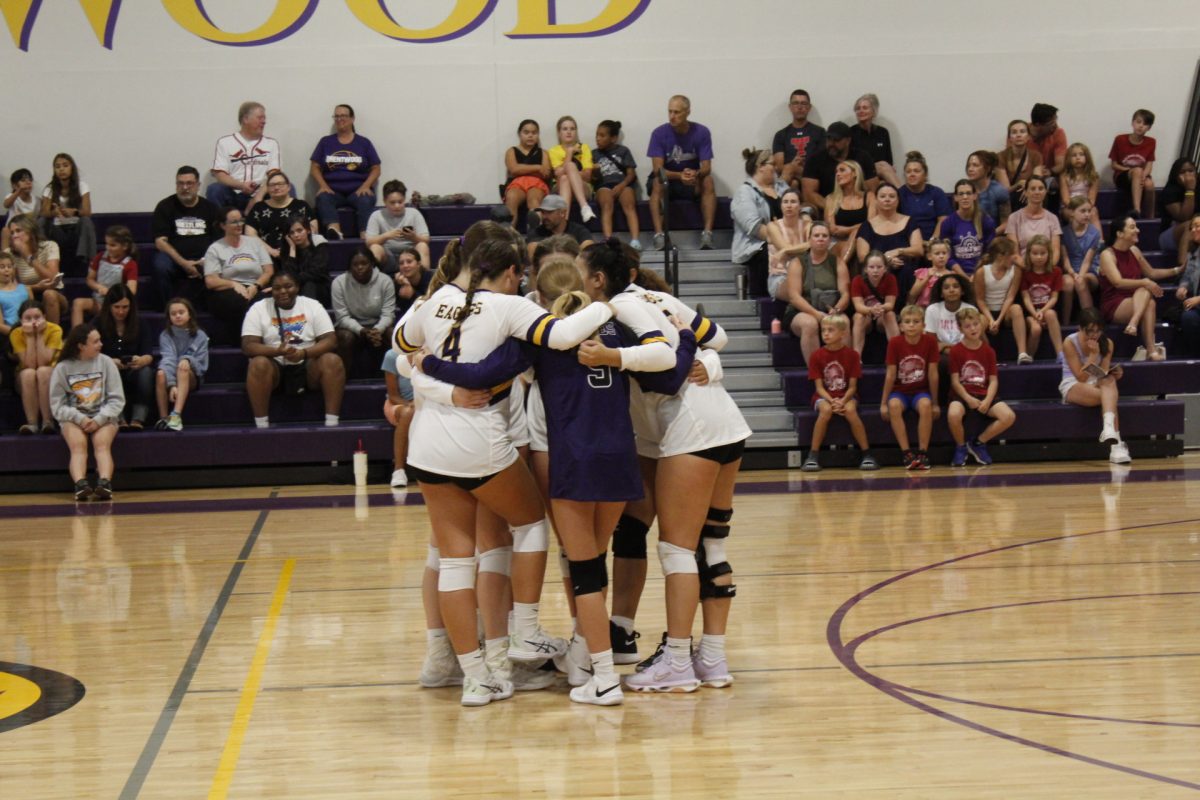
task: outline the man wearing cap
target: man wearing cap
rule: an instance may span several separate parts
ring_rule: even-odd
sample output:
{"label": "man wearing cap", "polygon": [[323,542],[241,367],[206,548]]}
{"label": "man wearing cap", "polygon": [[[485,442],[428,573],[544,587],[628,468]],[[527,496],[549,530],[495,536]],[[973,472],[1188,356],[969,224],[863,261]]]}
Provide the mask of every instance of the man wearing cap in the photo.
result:
{"label": "man wearing cap", "polygon": [[713,150],[711,134],[707,126],[689,122],[690,100],[684,95],[674,95],[668,103],[668,122],[656,128],[652,133],[647,154],[652,162],[652,173],[650,177],[650,212],[655,233],[653,243],[656,250],[665,246],[661,205],[663,188],[660,177],[662,171],[666,172],[668,200],[692,200],[700,203],[703,222],[703,229],[700,239],[701,249],[712,249],[712,237],[717,205],[715,186],[711,173]]}
{"label": "man wearing cap", "polygon": [[540,213],[540,224],[530,229],[526,239],[531,257],[536,243],[551,236],[565,234],[578,241],[583,249],[593,243],[592,235],[588,228],[568,218],[568,206],[566,200],[559,194],[550,194],[544,197],[538,209]]}
{"label": "man wearing cap", "polygon": [[852,149],[850,141],[850,128],[844,123],[839,121],[831,124],[825,134],[824,147],[806,160],[801,184],[805,203],[819,210],[825,208],[825,198],[835,188],[835,174],[838,163],[845,160],[854,160],[861,167],[867,191],[872,192],[879,182],[876,174],[872,155],[860,149]]}

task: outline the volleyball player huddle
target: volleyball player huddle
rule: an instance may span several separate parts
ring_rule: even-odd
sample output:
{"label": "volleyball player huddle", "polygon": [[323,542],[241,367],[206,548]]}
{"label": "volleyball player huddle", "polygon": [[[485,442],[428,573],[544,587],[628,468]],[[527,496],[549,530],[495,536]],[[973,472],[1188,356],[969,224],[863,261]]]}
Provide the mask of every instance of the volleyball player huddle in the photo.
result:
{"label": "volleyball player huddle", "polygon": [[[638,286],[637,254],[614,239],[586,249],[577,257],[550,255],[537,273],[536,302],[518,294],[525,266],[525,244],[511,228],[480,221],[447,248],[425,302],[415,305],[395,327],[394,346],[411,358],[415,399],[408,465],[421,484],[434,534],[424,578],[428,647],[421,675],[422,686],[462,685],[462,704],[476,706],[555,684],[555,669],[566,673],[574,702],[611,706],[623,702],[622,683],[613,664],[637,661],[632,618],[645,576],[646,531],[656,515],[659,526],[658,556],[666,580],[667,630],[657,651],[624,680],[624,688],[650,692],[686,692],[733,683],[724,652],[725,627],[735,590],[725,554],[735,478],[750,430],[720,381],[719,350],[727,339],[721,328],[670,295]],[[548,635],[538,622],[551,522],[565,557],[560,561],[575,628],[569,641]],[[613,595],[624,612],[613,625],[607,612],[607,549],[616,529]],[[705,634],[694,654],[690,631],[702,602]]]}

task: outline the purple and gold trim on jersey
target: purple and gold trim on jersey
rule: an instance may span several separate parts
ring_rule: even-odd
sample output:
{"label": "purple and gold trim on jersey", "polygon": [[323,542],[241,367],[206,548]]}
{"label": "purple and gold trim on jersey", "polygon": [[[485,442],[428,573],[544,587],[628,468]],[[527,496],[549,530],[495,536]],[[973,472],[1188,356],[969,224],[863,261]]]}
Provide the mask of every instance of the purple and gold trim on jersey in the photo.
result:
{"label": "purple and gold trim on jersey", "polygon": [[545,314],[532,324],[527,333],[526,338],[529,343],[538,346],[545,346],[548,340],[550,331],[558,319],[550,314]]}
{"label": "purple and gold trim on jersey", "polygon": [[508,399],[511,394],[513,383],[514,381],[510,379],[504,383],[494,386],[489,389],[491,393],[491,398],[488,405],[495,405]]}
{"label": "purple and gold trim on jersey", "polygon": [[419,349],[419,348],[407,342],[404,336],[404,325],[396,325],[394,336],[394,340],[397,347],[404,353],[412,353]]}
{"label": "purple and gold trim on jersey", "polygon": [[706,317],[699,314],[696,314],[691,323],[691,328],[695,334],[698,343],[702,345],[711,340],[717,334],[718,326]]}
{"label": "purple and gold trim on jersey", "polygon": [[639,344],[647,344],[661,342],[670,344],[661,331],[657,330],[646,331],[646,332],[640,336]]}

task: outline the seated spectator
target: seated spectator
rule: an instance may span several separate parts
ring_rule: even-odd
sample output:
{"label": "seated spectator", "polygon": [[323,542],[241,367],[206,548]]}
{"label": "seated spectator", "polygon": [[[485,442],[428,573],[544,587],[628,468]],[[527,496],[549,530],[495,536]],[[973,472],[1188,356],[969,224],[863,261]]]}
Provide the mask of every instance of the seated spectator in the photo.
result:
{"label": "seated spectator", "polygon": [[1132,118],[1132,133],[1116,135],[1109,156],[1116,187],[1131,198],[1131,208],[1138,218],[1153,218],[1155,214],[1155,188],[1152,176],[1153,165],[1156,157],[1156,140],[1146,134],[1154,124],[1155,114],[1145,109],[1137,109]]}
{"label": "seated spectator", "polygon": [[28,435],[37,432],[40,412],[42,434],[53,434],[55,430],[50,403],[51,374],[59,359],[63,344],[63,336],[61,327],[47,320],[40,302],[27,299],[19,309],[18,324],[12,327],[9,337],[11,357],[16,363],[16,389],[21,399],[26,422],[19,430],[19,434]]}
{"label": "seated spectator", "polygon": [[[7,378],[12,376],[8,357],[9,349],[9,338],[13,329],[19,326],[20,307],[31,298],[28,288],[17,280],[13,257],[10,252],[0,250],[0,376]],[[0,385],[8,384],[8,380],[0,380]]]}
{"label": "seated spectator", "polygon": [[[1061,209],[1066,209],[1074,197],[1085,197],[1094,211],[1098,196],[1100,181],[1090,149],[1084,143],[1074,143],[1067,149],[1066,164],[1060,185]],[[1098,231],[1101,226],[1097,213],[1092,221]],[[1068,219],[1065,211],[1063,211],[1064,220]]]}
{"label": "seated spectator", "polygon": [[928,184],[928,168],[926,160],[919,151],[909,151],[906,155],[904,170],[905,184],[899,187],[899,209],[901,213],[911,217],[921,232],[924,241],[935,237],[938,227],[952,211],[951,201],[941,188]]}
{"label": "seated spectator", "polygon": [[568,212],[573,199],[579,206],[582,220],[585,224],[596,216],[588,203],[591,194],[591,185],[594,166],[591,150],[587,144],[579,141],[577,123],[573,117],[565,116],[560,118],[556,124],[558,143],[547,152],[554,175],[557,192],[567,202]]}
{"label": "seated spectator", "polygon": [[850,137],[851,147],[872,154],[875,172],[881,181],[898,187],[901,183],[895,171],[889,130],[875,123],[879,109],[879,99],[874,93],[866,93],[856,100],[854,107],[856,124],[850,128]]}
{"label": "seated spectator", "polygon": [[239,131],[217,140],[211,174],[215,181],[207,187],[206,198],[218,208],[231,206],[245,213],[253,203],[262,200],[266,189],[265,181],[269,171],[281,169],[281,151],[278,141],[263,135],[267,119],[264,105],[249,100],[241,105],[238,113]]}
{"label": "seated spectator", "polygon": [[3,199],[3,208],[7,211],[3,227],[0,231],[0,250],[6,250],[10,247],[8,225],[16,216],[26,214],[37,216],[40,208],[40,199],[34,197],[33,192],[34,181],[31,171],[25,168],[16,169],[11,175],[10,182],[12,191]]}
{"label": "seated spectator", "polygon": [[748,148],[742,151],[747,178],[735,192],[731,202],[731,214],[734,225],[732,252],[732,263],[746,266],[750,293],[756,297],[766,294],[769,262],[768,243],[768,225],[782,216],[780,201],[781,195],[789,187],[777,177],[770,154],[764,150]]}
{"label": "seated spectator", "polygon": [[[1079,330],[1066,338],[1061,354],[1062,376],[1059,388],[1064,403],[1088,407],[1100,406],[1102,411],[1102,429],[1099,441],[1110,445],[1110,462],[1120,464],[1129,463],[1131,459],[1126,446],[1120,436],[1117,412],[1119,396],[1117,382],[1124,375],[1121,366],[1112,364],[1114,346],[1104,333],[1104,322],[1099,311],[1091,307],[1080,312]],[[1089,371],[1090,366],[1105,374],[1101,378]]]}
{"label": "seated spectator", "polygon": [[809,249],[808,241],[809,231],[813,222],[811,209],[803,205],[800,190],[788,187],[780,196],[781,217],[771,222],[767,227],[769,262],[767,284],[767,294],[772,298],[786,301],[786,284],[791,262]]}
{"label": "seated spectator", "polygon": [[146,424],[154,391],[153,351],[157,338],[151,326],[140,322],[135,296],[119,283],[108,291],[95,324],[103,342],[102,353],[112,359],[118,369],[126,402],[123,415],[118,421],[121,428],[129,427],[133,431],[141,431]]}
{"label": "seated spectator", "polygon": [[[1029,131],[1029,147],[1040,155],[1041,166],[1035,168],[1034,174],[1045,179],[1048,187],[1052,191],[1057,188],[1057,182],[1061,177],[1065,169],[1068,140],[1066,134],[1058,125],[1057,108],[1046,103],[1037,103],[1031,108]],[[1053,204],[1048,197],[1047,206],[1056,211],[1057,207],[1056,195],[1051,195],[1054,199]]]}
{"label": "seated spectator", "polygon": [[311,207],[304,200],[291,196],[292,186],[286,174],[279,170],[268,172],[266,186],[267,193],[264,200],[255,204],[246,214],[245,235],[261,238],[273,259],[280,259],[293,218],[299,218],[314,233],[318,225]]}
{"label": "seated spectator", "polygon": [[972,153],[968,158],[965,170],[967,179],[972,183],[976,190],[980,207],[985,215],[991,218],[996,227],[996,233],[1002,233],[1011,209],[1008,188],[992,176],[1000,172],[999,159],[994,152],[983,150],[979,150]]}
{"label": "seated spectator", "polygon": [[1130,336],[1141,336],[1142,343],[1132,360],[1162,361],[1166,357],[1164,348],[1155,342],[1156,308],[1155,300],[1163,295],[1163,290],[1157,281],[1180,276],[1184,267],[1157,269],[1151,267],[1137,246],[1139,230],[1133,214],[1123,213],[1112,220],[1106,242],[1107,247],[1100,255],[1101,313],[1108,322],[1126,325],[1124,333]]}
{"label": "seated spectator", "polygon": [[288,222],[288,231],[278,260],[281,268],[294,272],[300,282],[302,295],[316,300],[326,307],[330,301],[330,281],[328,244],[321,235],[310,232],[310,227],[303,216],[293,216]]}
{"label": "seated spectator", "polygon": [[957,321],[957,313],[964,308],[977,310],[972,303],[972,294],[969,280],[958,274],[952,272],[940,277],[932,289],[931,302],[924,312],[924,331],[936,335],[939,351],[945,354],[955,345],[962,341],[963,335]]}
{"label": "seated spectator", "polygon": [[1197,172],[1196,166],[1190,159],[1180,158],[1173,163],[1162,191],[1162,222],[1159,244],[1160,250],[1178,254],[1177,264],[1184,264],[1187,260],[1191,239],[1191,222],[1198,209],[1196,204]]}
{"label": "seated spectator", "polygon": [[[1094,307],[1092,294],[1099,289],[1098,255],[1102,247],[1100,230],[1092,224],[1095,214],[1093,205],[1085,196],[1072,197],[1065,210],[1068,222],[1063,228],[1062,239],[1064,283],[1069,278],[1082,308]],[[1072,294],[1064,291],[1062,320],[1064,324],[1071,320]]]}
{"label": "seated spectator", "polygon": [[847,261],[855,257],[856,236],[861,225],[875,213],[873,193],[868,197],[860,165],[854,161],[842,161],[836,168],[834,190],[826,197],[823,217],[828,222],[834,241],[834,252],[838,259]]}
{"label": "seated spectator", "polygon": [[206,199],[199,196],[200,177],[197,168],[182,165],[176,173],[175,193],[160,201],[154,210],[152,228],[156,251],[153,263],[154,283],[162,308],[176,292],[175,281],[181,276],[189,280],[203,280],[204,255],[209,246],[220,234],[219,226],[220,216],[219,209]]}
{"label": "seated spectator", "polygon": [[70,274],[79,274],[73,271],[76,264],[89,262],[96,249],[95,231],[91,218],[92,213],[89,186],[80,179],[76,162],[69,154],[59,153],[53,159],[53,178],[43,191],[40,211],[47,237],[56,244]]}
{"label": "seated spectator", "polygon": [[812,472],[821,470],[818,455],[830,422],[835,415],[845,418],[862,453],[859,468],[864,471],[872,471],[879,467],[870,452],[868,438],[857,408],[857,385],[862,376],[862,366],[859,353],[845,346],[845,337],[849,326],[847,318],[841,314],[832,314],[821,321],[821,332],[826,345],[816,351],[808,367],[809,377],[814,385],[812,404],[819,414],[812,433],[809,453],[802,466],[802,470]]}
{"label": "seated spectator", "polygon": [[[927,452],[931,436],[933,421],[940,415],[939,398],[939,354],[936,336],[924,330],[923,311],[913,306],[906,306],[900,313],[901,334],[889,340],[886,358],[886,370],[879,416],[889,422],[902,454],[903,465],[907,470],[928,471],[931,467]],[[910,447],[910,441],[903,414],[911,409],[918,415],[918,447],[914,452]]]}
{"label": "seated spectator", "polygon": [[92,297],[74,299],[72,306],[72,327],[83,323],[85,316],[89,317],[98,313],[108,290],[115,285],[124,285],[131,295],[136,295],[138,286],[138,266],[133,257],[135,250],[132,233],[126,226],[114,225],[107,228],[105,234],[105,251],[94,256],[87,272],[87,285],[92,291]]}
{"label": "seated spectator", "polygon": [[[1186,270],[1176,291],[1176,297],[1183,305],[1180,323],[1180,333],[1185,354],[1191,357],[1200,357],[1200,245],[1196,245],[1192,251],[1186,263]],[[1195,241],[1200,242],[1200,215],[1194,215],[1191,221],[1191,234]]]}
{"label": "seated spectator", "polygon": [[434,272],[425,268],[414,250],[401,253],[397,260],[398,268],[394,276],[396,303],[396,318],[399,319],[413,304],[418,299],[426,296],[433,278]]}
{"label": "seated spectator", "polygon": [[999,155],[999,166],[996,175],[999,181],[1009,192],[1009,207],[1014,211],[1024,207],[1026,203],[1025,189],[1027,180],[1034,175],[1044,172],[1040,153],[1029,146],[1029,124],[1022,120],[1014,120],[1009,123],[1008,130],[1007,146]]}
{"label": "seated spectator", "polygon": [[917,306],[923,310],[927,309],[932,301],[932,289],[943,276],[952,273],[962,275],[961,271],[953,270],[949,266],[951,251],[950,245],[947,239],[934,239],[926,243],[926,256],[930,263],[929,267],[920,267],[914,271],[914,282],[907,294],[907,304]]}
{"label": "seated spectator", "polygon": [[705,125],[689,122],[691,106],[689,98],[682,95],[674,95],[668,103],[668,122],[658,127],[652,132],[647,153],[652,163],[650,182],[650,210],[654,231],[654,249],[662,249],[665,245],[662,211],[664,174],[667,185],[667,200],[691,200],[700,203],[703,222],[700,244],[701,249],[712,249],[712,232],[715,220],[717,201],[711,166],[713,155],[711,133]]}
{"label": "seated spectator", "polygon": [[873,330],[882,331],[889,339],[900,334],[895,309],[899,293],[895,277],[889,272],[885,256],[878,251],[872,251],[863,259],[863,274],[854,277],[851,283],[851,298],[854,309],[852,332],[853,349],[861,356],[868,334]]}
{"label": "seated spectator", "polygon": [[[52,372],[50,388],[50,407],[70,451],[69,472],[74,484],[74,496],[77,501],[87,500],[93,493],[97,500],[111,500],[113,493],[112,480],[114,469],[111,447],[125,402],[120,376],[114,361],[102,353],[101,334],[91,326],[78,326],[70,332],[62,346],[62,357]],[[86,481],[89,441],[95,458],[98,478],[94,488]]]}
{"label": "seated spectator", "polygon": [[526,238],[531,257],[535,246],[542,239],[557,235],[568,235],[580,244],[581,248],[589,246],[593,243],[592,234],[586,227],[569,219],[565,200],[561,196],[552,194],[545,197],[539,207],[540,221],[536,227],[532,227]]}
{"label": "seated spectator", "polygon": [[774,134],[772,150],[772,157],[777,173],[783,181],[793,188],[800,189],[806,160],[822,149],[825,135],[824,128],[808,121],[808,116],[812,107],[811,98],[806,90],[798,89],[791,93],[788,106],[792,116],[792,122]]}
{"label": "seated spectator", "polygon": [[399,374],[397,366],[397,352],[389,347],[383,355],[382,370],[384,374],[387,394],[383,407],[384,417],[394,427],[393,444],[393,472],[390,482],[391,488],[403,488],[407,486],[406,463],[408,444],[408,434],[414,413],[412,384],[410,379]]}
{"label": "seated spectator", "polygon": [[194,306],[185,298],[172,298],[166,305],[167,325],[159,337],[160,360],[156,376],[156,396],[160,418],[155,427],[159,430],[181,431],[183,427],[182,412],[188,398],[199,386],[209,366],[209,343],[207,335],[198,327]]}
{"label": "seated spectator", "polygon": [[40,228],[33,216],[21,215],[13,219],[9,226],[11,252],[18,280],[26,286],[32,297],[42,303],[48,321],[59,325],[67,314],[67,300],[61,292],[63,281],[60,271],[59,247],[54,241],[43,240]]}
{"label": "seated spectator", "polygon": [[602,232],[605,239],[612,237],[614,204],[619,203],[623,211],[630,234],[630,246],[639,251],[643,248],[639,239],[640,227],[636,206],[636,162],[630,150],[619,142],[622,123],[612,120],[604,120],[598,126],[596,133],[596,147],[593,153],[595,167],[596,197],[601,210],[600,215]]}
{"label": "seated spectator", "polygon": [[[982,317],[976,309],[966,306],[955,315],[964,338],[949,351],[949,373],[953,399],[949,404],[947,422],[956,445],[951,466],[965,466],[968,455],[983,467],[993,462],[986,445],[1015,422],[1016,415],[1006,403],[997,400],[998,388],[998,372],[995,352],[983,339]],[[988,424],[970,443],[966,438],[964,419],[973,412]]]}
{"label": "seated spectator", "polygon": [[547,182],[551,176],[549,156],[540,146],[540,128],[536,120],[524,119],[518,126],[518,144],[505,152],[505,161],[507,181],[502,191],[504,202],[515,222],[523,205],[530,211],[537,209],[550,190]]}
{"label": "seated spectator", "polygon": [[243,221],[241,212],[233,207],[226,207],[220,215],[223,236],[211,244],[205,254],[204,269],[207,304],[210,313],[217,319],[219,330],[213,332],[217,343],[229,345],[239,341],[242,322],[251,303],[261,294],[268,291],[274,269],[272,260],[263,242],[257,238],[242,235]]}
{"label": "seated spectator", "polygon": [[407,250],[415,250],[426,268],[430,268],[431,258],[429,246],[430,236],[426,221],[421,213],[415,208],[406,205],[407,187],[401,180],[391,180],[384,184],[383,191],[385,207],[371,214],[364,239],[374,254],[381,269],[389,275],[396,273],[396,260],[399,254]]}
{"label": "seated spectator", "polygon": [[913,282],[913,271],[917,262],[924,255],[924,246],[921,231],[912,217],[899,212],[899,194],[897,189],[890,184],[882,183],[876,187],[872,214],[858,229],[855,245],[859,262],[863,261],[870,250],[877,250],[883,253],[890,270],[897,275],[900,290],[906,295]]}
{"label": "seated spectator", "polygon": [[360,237],[365,230],[376,203],[375,185],[381,173],[381,161],[371,141],[356,133],[354,109],[348,104],[338,104],[333,110],[333,133],[321,138],[310,157],[310,174],[317,186],[316,207],[318,218],[326,236],[332,239],[342,239],[343,235],[338,216],[338,208],[349,207],[355,209]]}
{"label": "seated spectator", "polygon": [[787,282],[787,300],[789,305],[784,318],[784,326],[800,339],[801,349],[806,362],[820,345],[819,337],[820,323],[829,313],[843,313],[850,305],[849,286],[850,282],[849,271],[844,261],[838,260],[832,251],[832,239],[828,223],[819,221],[813,223],[809,236],[809,250],[791,261]]}
{"label": "seated spectator", "polygon": [[1058,303],[1060,296],[1074,293],[1074,282],[1067,286],[1061,269],[1050,261],[1050,242],[1046,237],[1038,235],[1030,241],[1027,254],[1027,266],[1023,271],[1020,291],[1021,303],[1025,311],[1028,331],[1028,353],[1036,355],[1043,329],[1049,332],[1056,356],[1061,352],[1062,346],[1061,330]]}
{"label": "seated spectator", "polygon": [[254,304],[247,313],[242,326],[242,351],[250,360],[247,372],[246,387],[257,428],[269,428],[269,405],[271,394],[277,390],[287,398],[320,387],[324,395],[325,425],[331,427],[338,425],[346,378],[342,360],[336,355],[336,336],[332,322],[324,308],[314,300],[299,295],[299,283],[292,273],[280,270],[271,277],[271,296]]}
{"label": "seated spectator", "polygon": [[1049,188],[1044,177],[1032,176],[1026,182],[1025,192],[1027,204],[1010,215],[1007,225],[1006,234],[1018,247],[1017,266],[1025,268],[1025,257],[1029,243],[1033,237],[1039,235],[1045,236],[1051,241],[1051,263],[1056,264],[1060,262],[1062,228],[1058,216],[1045,208],[1044,204],[1049,192]]}
{"label": "seated spectator", "polygon": [[937,236],[949,242],[951,255],[948,266],[968,278],[972,275],[980,259],[996,234],[995,225],[992,219],[983,212],[974,183],[969,179],[960,179],[954,186],[954,211],[940,223]]}
{"label": "seated spectator", "polygon": [[807,204],[818,210],[825,209],[828,197],[834,190],[837,183],[836,176],[838,165],[847,160],[853,161],[859,166],[865,188],[871,192],[878,183],[872,153],[851,147],[851,129],[843,122],[833,122],[825,133],[823,148],[807,158],[801,181],[803,197]]}
{"label": "seated spectator", "polygon": [[[351,258],[348,271],[338,276],[333,282],[332,293],[337,350],[348,376],[351,372],[355,354],[362,347],[374,351],[373,362],[382,357],[382,348],[390,347],[389,332],[395,319],[396,290],[391,279],[379,271],[372,253],[366,248],[359,248]],[[419,263],[412,252],[403,255],[407,261]]]}
{"label": "seated spectator", "polygon": [[1018,364],[1032,363],[1033,359],[1027,349],[1027,336],[1024,313],[1017,299],[1021,283],[1020,268],[1016,266],[1017,245],[1008,237],[997,237],[989,247],[978,268],[973,275],[973,292],[984,321],[988,336],[997,336],[1003,324],[1011,327],[1018,352]]}

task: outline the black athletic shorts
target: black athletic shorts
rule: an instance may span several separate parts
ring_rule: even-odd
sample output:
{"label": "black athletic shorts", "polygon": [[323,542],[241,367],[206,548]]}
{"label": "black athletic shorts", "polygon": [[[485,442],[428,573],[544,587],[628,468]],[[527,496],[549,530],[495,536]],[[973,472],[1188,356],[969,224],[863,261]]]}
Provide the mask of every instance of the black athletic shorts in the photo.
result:
{"label": "black athletic shorts", "polygon": [[725,465],[733,463],[744,457],[745,440],[694,452],[687,454]]}
{"label": "black athletic shorts", "polygon": [[452,484],[466,491],[471,492],[483,486],[500,473],[495,473],[481,477],[466,477],[448,476],[427,471],[408,464],[407,470],[418,482],[434,485]]}

